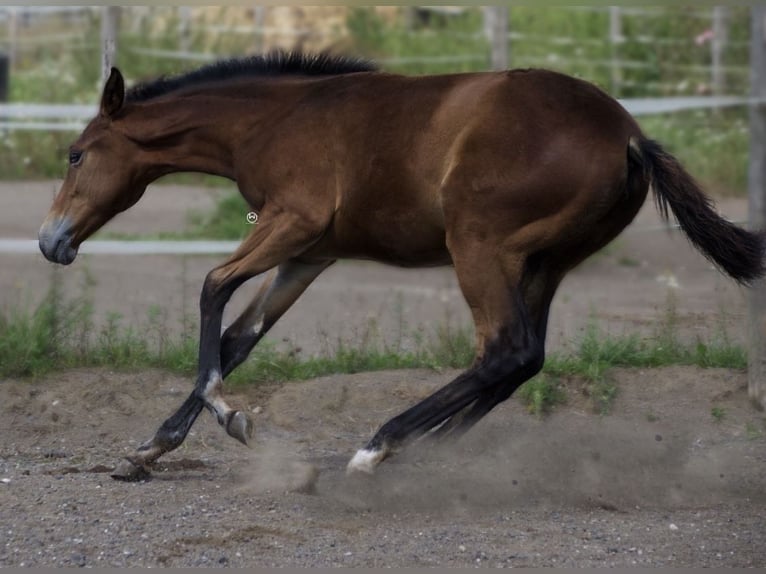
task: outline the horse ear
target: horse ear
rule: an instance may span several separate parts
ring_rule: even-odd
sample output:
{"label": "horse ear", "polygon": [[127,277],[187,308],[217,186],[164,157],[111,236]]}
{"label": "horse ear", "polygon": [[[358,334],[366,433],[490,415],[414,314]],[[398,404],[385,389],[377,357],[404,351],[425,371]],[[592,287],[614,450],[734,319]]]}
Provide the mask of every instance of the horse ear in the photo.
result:
{"label": "horse ear", "polygon": [[110,75],[105,85],[100,106],[100,112],[102,116],[111,117],[121,108],[124,102],[125,92],[124,80],[120,71],[116,68],[112,66]]}

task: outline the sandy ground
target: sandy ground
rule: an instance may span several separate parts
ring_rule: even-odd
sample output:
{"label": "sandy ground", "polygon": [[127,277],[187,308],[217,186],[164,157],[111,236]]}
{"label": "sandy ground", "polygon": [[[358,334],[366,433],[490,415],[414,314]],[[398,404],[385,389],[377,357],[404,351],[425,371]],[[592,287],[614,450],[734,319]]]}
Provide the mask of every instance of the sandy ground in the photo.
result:
{"label": "sandy ground", "polygon": [[[202,417],[181,449],[165,457],[149,482],[128,484],[114,481],[107,474],[115,462],[151,434],[160,420],[181,401],[189,382],[156,371],[128,374],[97,370],[72,371],[38,381],[3,381],[0,385],[0,525],[0,565],[225,566],[629,566],[763,566],[766,562],[766,423],[747,401],[745,374],[727,370],[670,369],[614,372],[620,393],[609,416],[592,415],[581,389],[571,382],[568,404],[542,420],[530,415],[516,399],[502,405],[452,448],[417,445],[384,463],[374,477],[346,477],[343,469],[349,457],[381,422],[448,380],[453,372],[399,371],[329,377],[280,387],[236,389],[231,401],[256,413],[255,448],[247,449],[226,436],[207,414]],[[308,464],[321,471],[314,494],[291,492]],[[720,423],[711,416],[712,405],[726,412]]]}
{"label": "sandy ground", "polygon": [[[342,472],[349,457],[389,418],[451,379],[455,372],[403,371],[325,377],[311,382],[231,389],[233,403],[253,412],[257,431],[254,448],[240,446],[203,414],[186,443],[159,464],[150,482],[131,484],[114,482],[107,474],[117,461],[148,437],[189,391],[191,381],[159,372],[119,373],[104,369],[68,371],[34,381],[0,380],[0,565],[251,566],[421,566],[612,566],[616,565],[763,566],[766,562],[766,421],[747,399],[745,372],[670,368],[613,372],[619,393],[609,416],[593,415],[579,383],[568,381],[569,402],[544,419],[535,418],[515,399],[497,408],[458,444],[440,448],[418,445],[386,462],[373,478],[347,478]],[[745,339],[746,292],[715,272],[676,232],[662,231],[650,203],[615,244],[570,274],[562,286],[552,309],[549,347],[558,348],[574,340],[591,318],[613,333],[638,330],[650,334],[673,305],[684,336],[713,335],[725,326],[733,339]],[[447,320],[463,325],[469,318],[451,270],[402,271],[368,263],[343,263],[327,271],[272,331],[272,338],[312,354],[374,332],[384,343],[405,345]],[[140,324],[154,305],[165,309],[168,328],[177,328],[184,313],[196,313],[198,286],[217,258],[90,256],[55,275],[41,255],[0,255],[0,304],[7,308],[37,302],[56,279],[70,295],[78,293],[85,268],[98,281],[92,293],[98,317],[118,310],[129,323]],[[183,226],[186,209],[211,206],[215,192],[178,186],[152,189],[136,208],[115,221],[110,230],[148,233]],[[47,209],[54,183],[0,185],[0,236],[33,238]],[[314,494],[291,491],[310,463],[321,471]],[[744,201],[726,201],[720,207],[733,220],[744,218]],[[240,309],[259,282],[255,278],[233,301],[228,317]],[[715,406],[726,415],[718,423],[710,414]]]}

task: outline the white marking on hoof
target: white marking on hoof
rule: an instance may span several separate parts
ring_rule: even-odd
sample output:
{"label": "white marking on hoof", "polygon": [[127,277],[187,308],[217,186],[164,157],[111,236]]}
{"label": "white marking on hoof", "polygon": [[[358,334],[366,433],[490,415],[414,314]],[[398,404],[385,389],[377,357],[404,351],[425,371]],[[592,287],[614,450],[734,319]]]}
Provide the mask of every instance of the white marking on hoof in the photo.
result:
{"label": "white marking on hoof", "polygon": [[347,474],[351,474],[355,472],[362,472],[368,474],[373,474],[376,466],[385,458],[386,452],[383,450],[375,450],[359,449],[347,465]]}

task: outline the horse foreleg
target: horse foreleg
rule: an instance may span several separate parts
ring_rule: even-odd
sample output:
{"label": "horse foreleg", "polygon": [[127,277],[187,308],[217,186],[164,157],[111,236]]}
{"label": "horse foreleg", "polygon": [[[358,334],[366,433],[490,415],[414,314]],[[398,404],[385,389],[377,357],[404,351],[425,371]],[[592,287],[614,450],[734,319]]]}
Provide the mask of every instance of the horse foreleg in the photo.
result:
{"label": "horse foreleg", "polygon": [[248,278],[265,271],[264,267],[277,264],[274,260],[288,250],[289,257],[300,252],[309,241],[303,234],[290,233],[290,224],[272,225],[272,230],[266,230],[265,236],[251,235],[230,260],[210,273],[203,288],[200,305],[202,318],[201,326],[199,371],[195,389],[176,412],[165,421],[152,438],[118,466],[111,476],[121,479],[136,479],[146,475],[148,466],[163,454],[178,447],[182,443],[203,407],[207,407],[231,436],[246,444],[252,433],[252,423],[245,413],[231,409],[222,397],[222,380],[244,360],[255,345],[306,288],[333,261],[303,262],[291,259],[279,265],[279,271],[263,284],[254,300],[222,337],[220,333],[223,308],[235,289]]}

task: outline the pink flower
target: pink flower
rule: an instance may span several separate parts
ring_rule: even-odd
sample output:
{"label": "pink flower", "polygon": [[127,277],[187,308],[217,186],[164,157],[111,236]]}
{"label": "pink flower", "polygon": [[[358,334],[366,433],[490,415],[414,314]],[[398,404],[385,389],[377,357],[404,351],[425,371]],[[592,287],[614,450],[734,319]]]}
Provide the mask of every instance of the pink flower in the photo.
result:
{"label": "pink flower", "polygon": [[712,29],[708,29],[703,32],[699,34],[695,37],[695,43],[698,45],[702,45],[707,42],[711,41],[714,37],[714,33]]}

